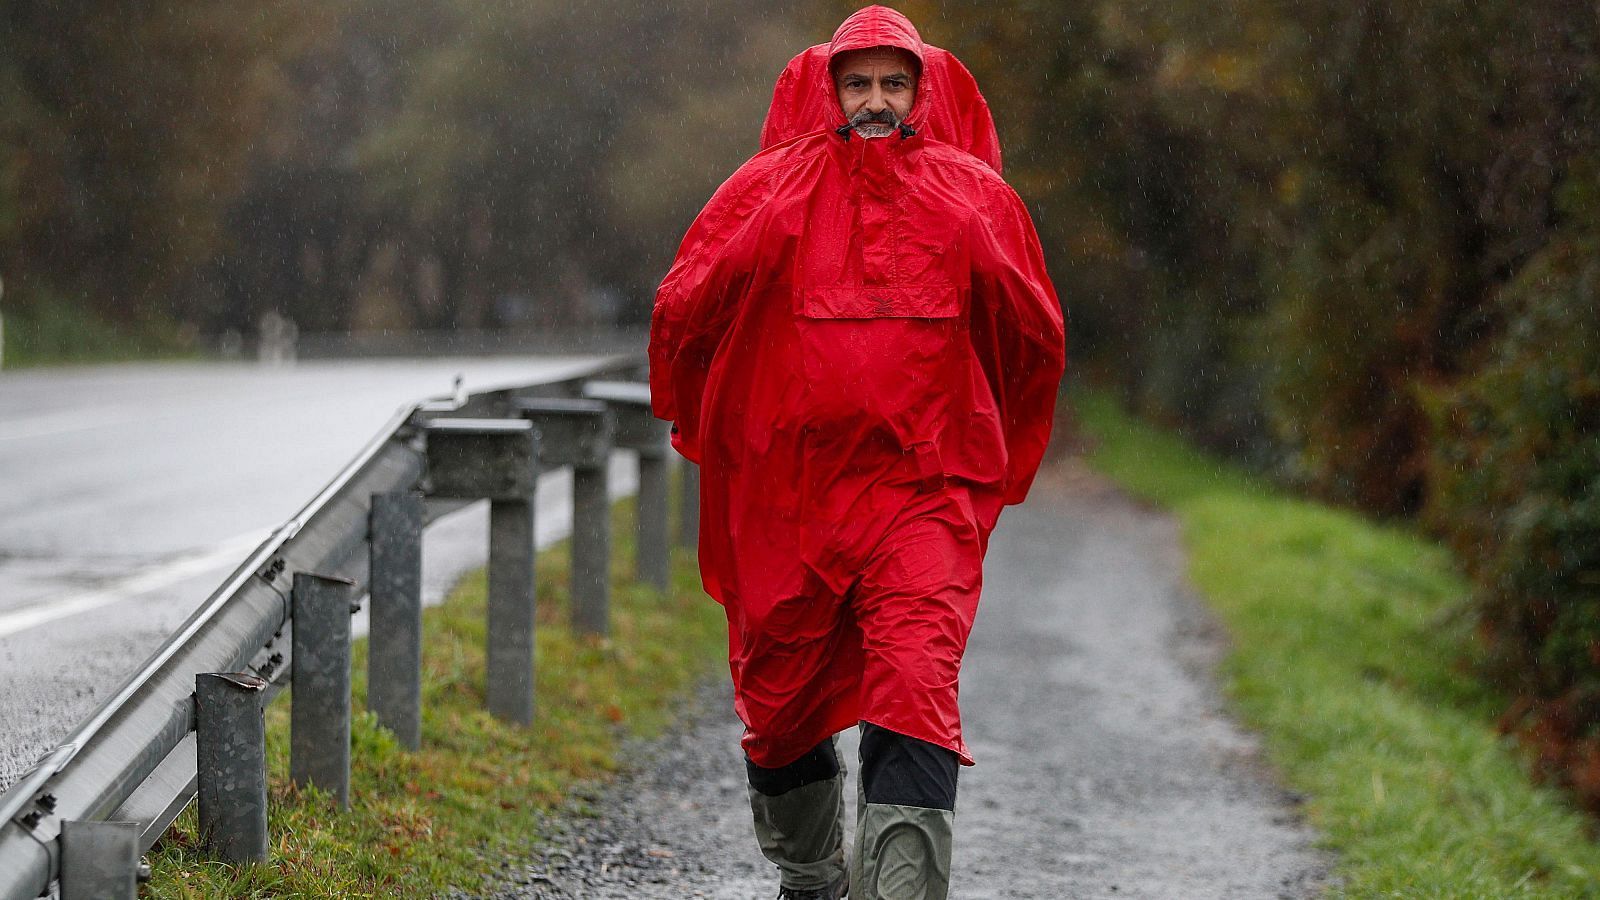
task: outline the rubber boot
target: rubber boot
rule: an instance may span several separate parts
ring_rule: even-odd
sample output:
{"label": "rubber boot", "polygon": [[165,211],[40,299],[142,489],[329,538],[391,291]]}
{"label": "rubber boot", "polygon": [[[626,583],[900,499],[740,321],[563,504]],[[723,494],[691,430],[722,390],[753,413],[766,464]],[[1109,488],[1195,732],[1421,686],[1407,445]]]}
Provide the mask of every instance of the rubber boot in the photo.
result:
{"label": "rubber boot", "polygon": [[750,797],[756,838],[765,857],[779,867],[781,887],[797,891],[827,890],[839,885],[846,871],[843,843],[844,821],[844,770],[830,738],[794,764],[778,769],[763,769],[746,760],[750,783]]}

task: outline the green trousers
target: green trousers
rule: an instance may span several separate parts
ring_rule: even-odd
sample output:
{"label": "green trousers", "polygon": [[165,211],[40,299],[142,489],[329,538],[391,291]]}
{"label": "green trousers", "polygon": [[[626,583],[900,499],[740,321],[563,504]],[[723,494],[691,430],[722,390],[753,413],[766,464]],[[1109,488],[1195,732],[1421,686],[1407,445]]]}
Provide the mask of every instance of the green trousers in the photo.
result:
{"label": "green trousers", "polygon": [[[864,787],[859,790],[855,844],[848,865],[851,900],[945,900],[949,892],[954,811],[896,804],[867,802]],[[843,791],[845,772],[841,763],[836,774],[771,795],[752,785],[750,795],[756,837],[765,857],[779,867],[782,886],[796,890],[825,890],[835,885],[845,874]]]}
{"label": "green trousers", "polygon": [[798,787],[776,796],[765,795],[752,786],[750,794],[756,837],[764,856],[779,867],[782,886],[797,890],[826,889],[836,884],[845,873],[842,788],[844,775],[840,773],[831,778]]}
{"label": "green trousers", "polygon": [[857,900],[944,900],[948,896],[953,839],[954,811],[884,803],[868,803],[858,780],[858,815],[850,872],[851,896]]}

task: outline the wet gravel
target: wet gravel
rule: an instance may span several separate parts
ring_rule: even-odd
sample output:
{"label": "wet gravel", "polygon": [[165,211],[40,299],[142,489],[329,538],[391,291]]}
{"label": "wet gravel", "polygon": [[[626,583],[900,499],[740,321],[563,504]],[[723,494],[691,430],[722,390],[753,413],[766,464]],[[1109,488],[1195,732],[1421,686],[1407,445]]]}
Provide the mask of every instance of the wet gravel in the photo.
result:
{"label": "wet gravel", "polygon": [[[1008,511],[990,546],[985,594],[961,679],[965,730],[979,765],[963,771],[958,801],[953,898],[1296,898],[1317,896],[1326,885],[1328,860],[1298,816],[1296,798],[1278,787],[1260,757],[1257,741],[1228,718],[1210,677],[1224,638],[1182,580],[1183,559],[1174,522],[1129,500],[1070,458],[1044,471],[1028,504]],[[758,853],[751,831],[730,691],[722,677],[704,687],[687,706],[681,727],[661,740],[632,746],[630,771],[612,783],[590,786],[544,825],[546,840],[530,841],[527,857],[508,862],[483,897],[549,900],[625,898],[770,898],[776,894],[776,872]],[[854,731],[845,733],[846,759],[855,759]]]}

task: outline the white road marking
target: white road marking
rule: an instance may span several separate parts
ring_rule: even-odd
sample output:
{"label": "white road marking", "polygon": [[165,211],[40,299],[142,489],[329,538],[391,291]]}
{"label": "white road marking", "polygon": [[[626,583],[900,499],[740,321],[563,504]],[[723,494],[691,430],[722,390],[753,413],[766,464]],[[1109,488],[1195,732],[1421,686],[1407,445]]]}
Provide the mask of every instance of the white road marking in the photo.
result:
{"label": "white road marking", "polygon": [[237,564],[253,549],[269,536],[269,530],[254,530],[171,560],[165,564],[150,568],[91,591],[60,596],[35,603],[21,609],[0,614],[0,637],[5,637],[61,619],[87,612],[130,599],[221,567]]}

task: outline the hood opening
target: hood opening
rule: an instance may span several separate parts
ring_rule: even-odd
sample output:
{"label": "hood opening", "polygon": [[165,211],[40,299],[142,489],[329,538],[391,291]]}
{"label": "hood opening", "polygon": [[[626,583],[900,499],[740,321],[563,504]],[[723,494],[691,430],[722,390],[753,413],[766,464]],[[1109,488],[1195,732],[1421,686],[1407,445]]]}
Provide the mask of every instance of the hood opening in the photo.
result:
{"label": "hood opening", "polygon": [[[843,113],[838,108],[834,78],[835,65],[841,55],[854,51],[881,48],[890,48],[908,52],[914,60],[918,85],[917,95],[909,112],[903,121],[901,136],[907,137],[905,127],[918,122],[923,104],[924,45],[916,28],[905,15],[885,6],[874,5],[863,8],[850,16],[837,29],[828,47],[824,90],[834,97],[835,119],[843,121]],[[848,132],[840,131],[848,139]]]}

